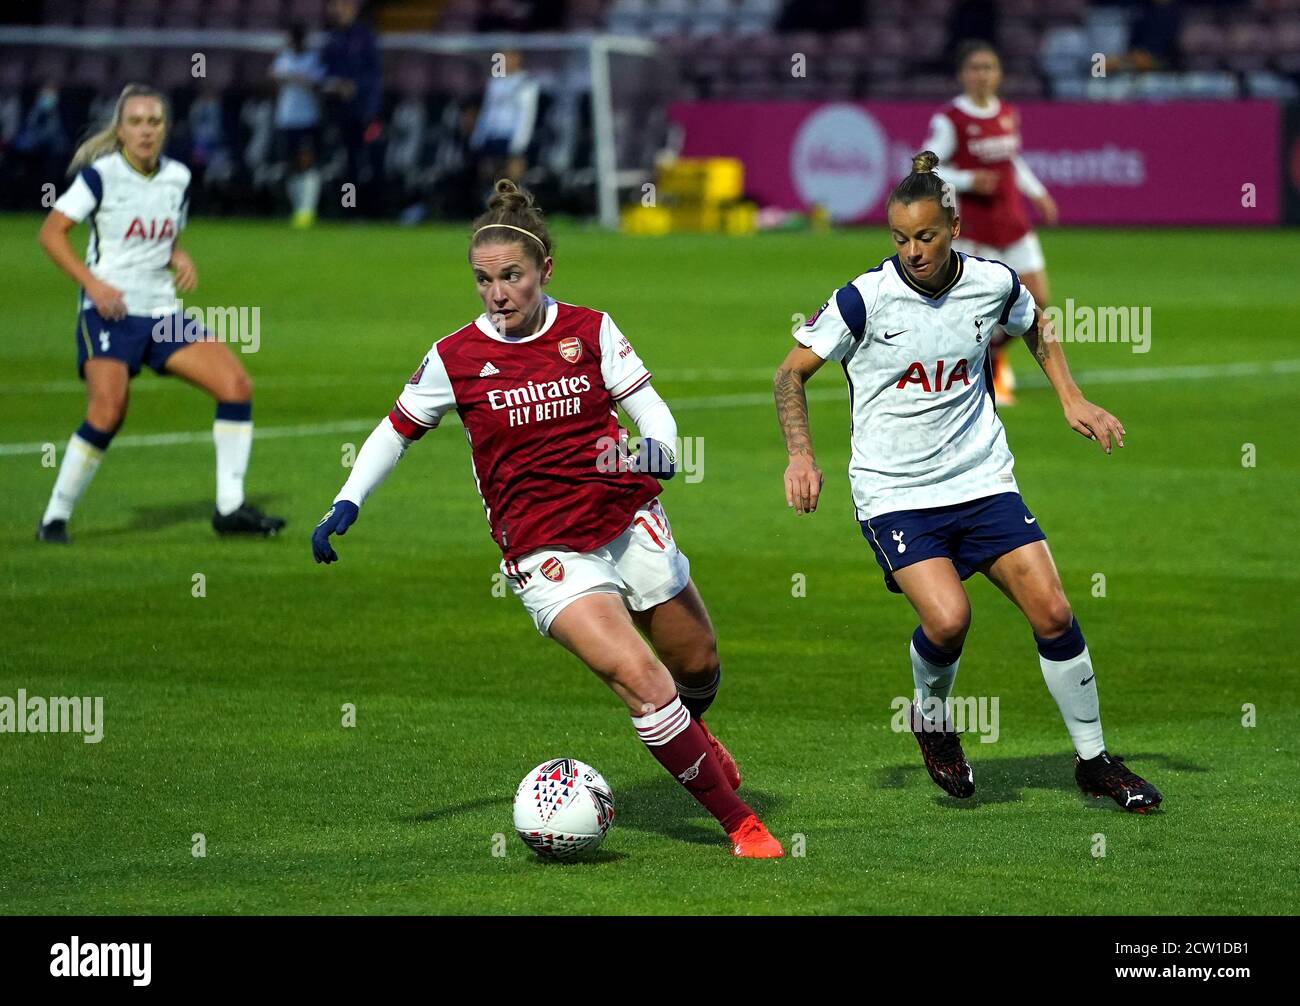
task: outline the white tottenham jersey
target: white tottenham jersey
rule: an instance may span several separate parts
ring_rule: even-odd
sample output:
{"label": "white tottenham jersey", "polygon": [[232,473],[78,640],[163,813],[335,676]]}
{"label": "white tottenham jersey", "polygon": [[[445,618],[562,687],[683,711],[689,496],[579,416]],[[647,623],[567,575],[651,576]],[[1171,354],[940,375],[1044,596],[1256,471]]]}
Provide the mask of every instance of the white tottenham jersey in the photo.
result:
{"label": "white tottenham jersey", "polygon": [[[76,222],[89,221],[90,235],[85,262],[98,279],[122,290],[129,315],[152,317],[177,310],[174,282],[169,266],[173,245],[186,221],[191,173],[182,163],[163,157],[154,173],[147,176],[132,167],[120,151],[100,158],[80,171],[69,188],[55,203],[53,208]],[[93,302],[82,293],[82,309],[93,307]]]}
{"label": "white tottenham jersey", "polygon": [[930,294],[909,278],[895,255],[836,292],[794,337],[821,358],[841,362],[849,384],[852,416],[852,448],[849,475],[858,520],[896,511],[947,506],[1017,489],[1004,428],[994,408],[988,347],[996,327],[1013,336],[1023,335],[1034,322],[1036,304],[1013,270],[1002,263],[959,254],[956,274],[942,290]]}

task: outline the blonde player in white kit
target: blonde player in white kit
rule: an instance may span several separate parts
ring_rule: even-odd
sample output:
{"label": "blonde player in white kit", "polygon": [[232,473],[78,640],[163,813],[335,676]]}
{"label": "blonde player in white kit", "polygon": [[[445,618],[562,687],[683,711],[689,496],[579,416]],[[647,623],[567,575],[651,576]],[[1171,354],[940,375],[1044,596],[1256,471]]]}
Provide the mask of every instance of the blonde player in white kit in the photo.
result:
{"label": "blonde player in white kit", "polygon": [[[274,535],[284,524],[283,519],[267,516],[244,500],[244,478],[252,443],[251,383],[240,362],[225,344],[212,340],[201,324],[181,313],[175,292],[193,290],[198,282],[194,263],[177,243],[188,213],[190,170],[162,153],[168,122],[165,97],[153,88],[133,83],[122,90],[111,124],[80,145],[69,168],[76,178],[50,211],[39,235],[40,244],[58,267],[80,285],[76,338],[78,373],[86,382],[88,401],[86,419],[70,439],[37,534],[39,541],[67,543],[69,518],[123,421],[127,406],[129,382],[146,364],[158,374],[175,374],[210,394],[217,401],[213,432],[216,455],[216,507],[211,523],[218,534]],[[69,231],[83,220],[89,224],[90,236],[84,263],[69,244]]]}
{"label": "blonde player in white kit", "polygon": [[972,612],[962,581],[977,572],[984,574],[1020,608],[1034,632],[1041,669],[1076,747],[1075,781],[1090,796],[1111,796],[1125,811],[1146,812],[1161,804],[1160,792],[1105,750],[1092,662],[1039,525],[1018,494],[1007,438],[994,406],[988,350],[995,328],[1024,339],[1057,393],[1069,426],[1111,452],[1113,442],[1123,447],[1124,428],[1117,418],[1085,399],[1070,375],[1060,343],[1014,270],[1004,264],[953,251],[961,227],[932,151],[915,156],[912,171],[891,193],[887,215],[897,253],[841,288],[808,321],[775,377],[775,400],[790,459],[785,475],[787,503],[800,514],[815,511],[823,479],[814,459],[804,384],[828,359],[841,363],[849,384],[853,424],[850,478],[856,517],[885,575],[887,588],[905,595],[920,617],[909,648],[917,699],[912,711],[912,727],[931,778],[952,797],[971,797],[976,785],[947,708]]}

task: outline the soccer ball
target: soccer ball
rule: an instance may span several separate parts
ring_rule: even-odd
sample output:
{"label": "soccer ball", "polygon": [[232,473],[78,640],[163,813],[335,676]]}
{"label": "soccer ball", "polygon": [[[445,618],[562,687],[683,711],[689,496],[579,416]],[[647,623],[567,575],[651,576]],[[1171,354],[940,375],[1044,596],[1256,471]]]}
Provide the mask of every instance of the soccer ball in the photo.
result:
{"label": "soccer ball", "polygon": [[599,772],[580,761],[570,758],[557,758],[542,763],[527,774],[518,786],[514,799],[513,814],[514,826],[523,842],[542,858],[567,859],[596,848],[602,842],[614,819],[613,795],[608,785]]}

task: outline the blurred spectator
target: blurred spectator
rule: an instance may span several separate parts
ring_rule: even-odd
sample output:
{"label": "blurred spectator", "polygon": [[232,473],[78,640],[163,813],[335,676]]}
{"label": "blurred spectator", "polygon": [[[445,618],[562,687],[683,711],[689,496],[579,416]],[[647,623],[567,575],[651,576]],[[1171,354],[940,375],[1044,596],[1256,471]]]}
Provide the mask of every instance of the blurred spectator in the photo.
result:
{"label": "blurred spectator", "polygon": [[786,0],[781,11],[776,27],[778,31],[804,31],[827,32],[839,30],[860,28],[864,21],[862,0]]}
{"label": "blurred spectator", "polygon": [[10,148],[21,127],[22,120],[20,95],[16,91],[0,95],[0,153]]}
{"label": "blurred spectator", "polygon": [[47,181],[55,181],[64,175],[67,158],[71,150],[70,140],[62,120],[60,109],[60,92],[55,82],[47,81],[39,91],[13,142],[13,149],[23,163],[28,176]]}
{"label": "blurred spectator", "polygon": [[1182,14],[1172,0],[1146,0],[1132,25],[1125,65],[1139,71],[1177,68],[1180,64],[1178,41],[1182,24]]}
{"label": "blurred spectator", "polygon": [[405,93],[393,108],[388,119],[383,167],[384,171],[386,200],[389,205],[395,203],[404,207],[399,217],[404,223],[414,223],[424,218],[426,211],[421,198],[422,185],[428,174],[425,164],[425,152],[428,123],[427,107],[423,94]]}
{"label": "blurred spectator", "polygon": [[504,54],[503,74],[489,79],[471,142],[478,164],[479,181],[488,188],[501,176],[520,182],[527,167],[525,156],[532,139],[537,117],[540,85],[524,68],[522,54],[514,49]]}
{"label": "blurred spectator", "polygon": [[566,0],[483,0],[476,24],[476,31],[533,31],[562,30],[566,22]]}
{"label": "blurred spectator", "polygon": [[324,78],[324,66],[318,53],[306,46],[306,26],[300,23],[291,27],[289,45],[279,53],[271,67],[271,76],[279,87],[275,110],[275,122],[280,158],[288,166],[287,188],[293,212],[292,223],[297,228],[309,227],[314,223],[320,194],[320,176],[316,164],[316,153],[319,142],[320,106],[316,90]]}
{"label": "blurred spectator", "polygon": [[374,173],[368,148],[379,139],[381,130],[378,120],[381,99],[380,80],[381,65],[376,39],[370,27],[359,20],[360,0],[330,0],[329,11],[332,27],[322,54],[325,76],[322,89],[330,98],[331,117],[340,134],[347,156],[348,179],[360,187],[370,181]]}
{"label": "blurred spectator", "polygon": [[430,209],[439,216],[454,218],[467,218],[476,215],[482,204],[472,144],[479,109],[476,104],[451,102],[444,108],[432,159],[432,168],[436,182],[430,198]]}
{"label": "blurred spectator", "polygon": [[204,86],[190,107],[187,118],[190,141],[190,148],[185,158],[197,181],[208,184],[229,178],[233,168],[230,149],[226,134],[221,92],[212,86]]}
{"label": "blurred spectator", "polygon": [[269,187],[273,179],[277,181],[280,175],[274,154],[276,136],[275,125],[275,102],[270,92],[258,88],[253,91],[240,107],[239,119],[242,135],[247,137],[242,153],[242,158],[244,169],[254,188],[259,190]]}

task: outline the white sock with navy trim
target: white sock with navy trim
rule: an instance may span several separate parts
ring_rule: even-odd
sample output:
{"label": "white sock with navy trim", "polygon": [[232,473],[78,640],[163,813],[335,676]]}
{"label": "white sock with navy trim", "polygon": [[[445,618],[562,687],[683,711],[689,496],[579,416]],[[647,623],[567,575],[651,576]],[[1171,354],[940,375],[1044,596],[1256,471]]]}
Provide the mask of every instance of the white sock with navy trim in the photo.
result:
{"label": "white sock with navy trim", "polygon": [[57,474],[54,487],[42,520],[42,526],[54,520],[69,520],[75,506],[92,479],[115,433],[98,430],[87,421],[71,436]]}
{"label": "white sock with navy trim", "polygon": [[1040,664],[1046,684],[1057,704],[1079,757],[1087,761],[1102,753],[1105,748],[1099,713],[1099,702],[1095,675],[1081,629],[1076,618],[1066,633],[1054,639],[1044,639],[1034,634],[1040,656]]}
{"label": "white sock with navy trim", "polygon": [[218,402],[213,427],[213,438],[216,456],[216,509],[224,516],[236,511],[244,503],[244,479],[251,451],[253,428],[251,417],[251,403]]}
{"label": "white sock with navy trim", "polygon": [[937,724],[939,715],[942,710],[944,725],[949,721],[948,698],[952,689],[960,662],[961,648],[951,649],[939,646],[931,641],[919,625],[914,631],[909,649],[916,695],[916,703],[922,717],[932,725]]}

